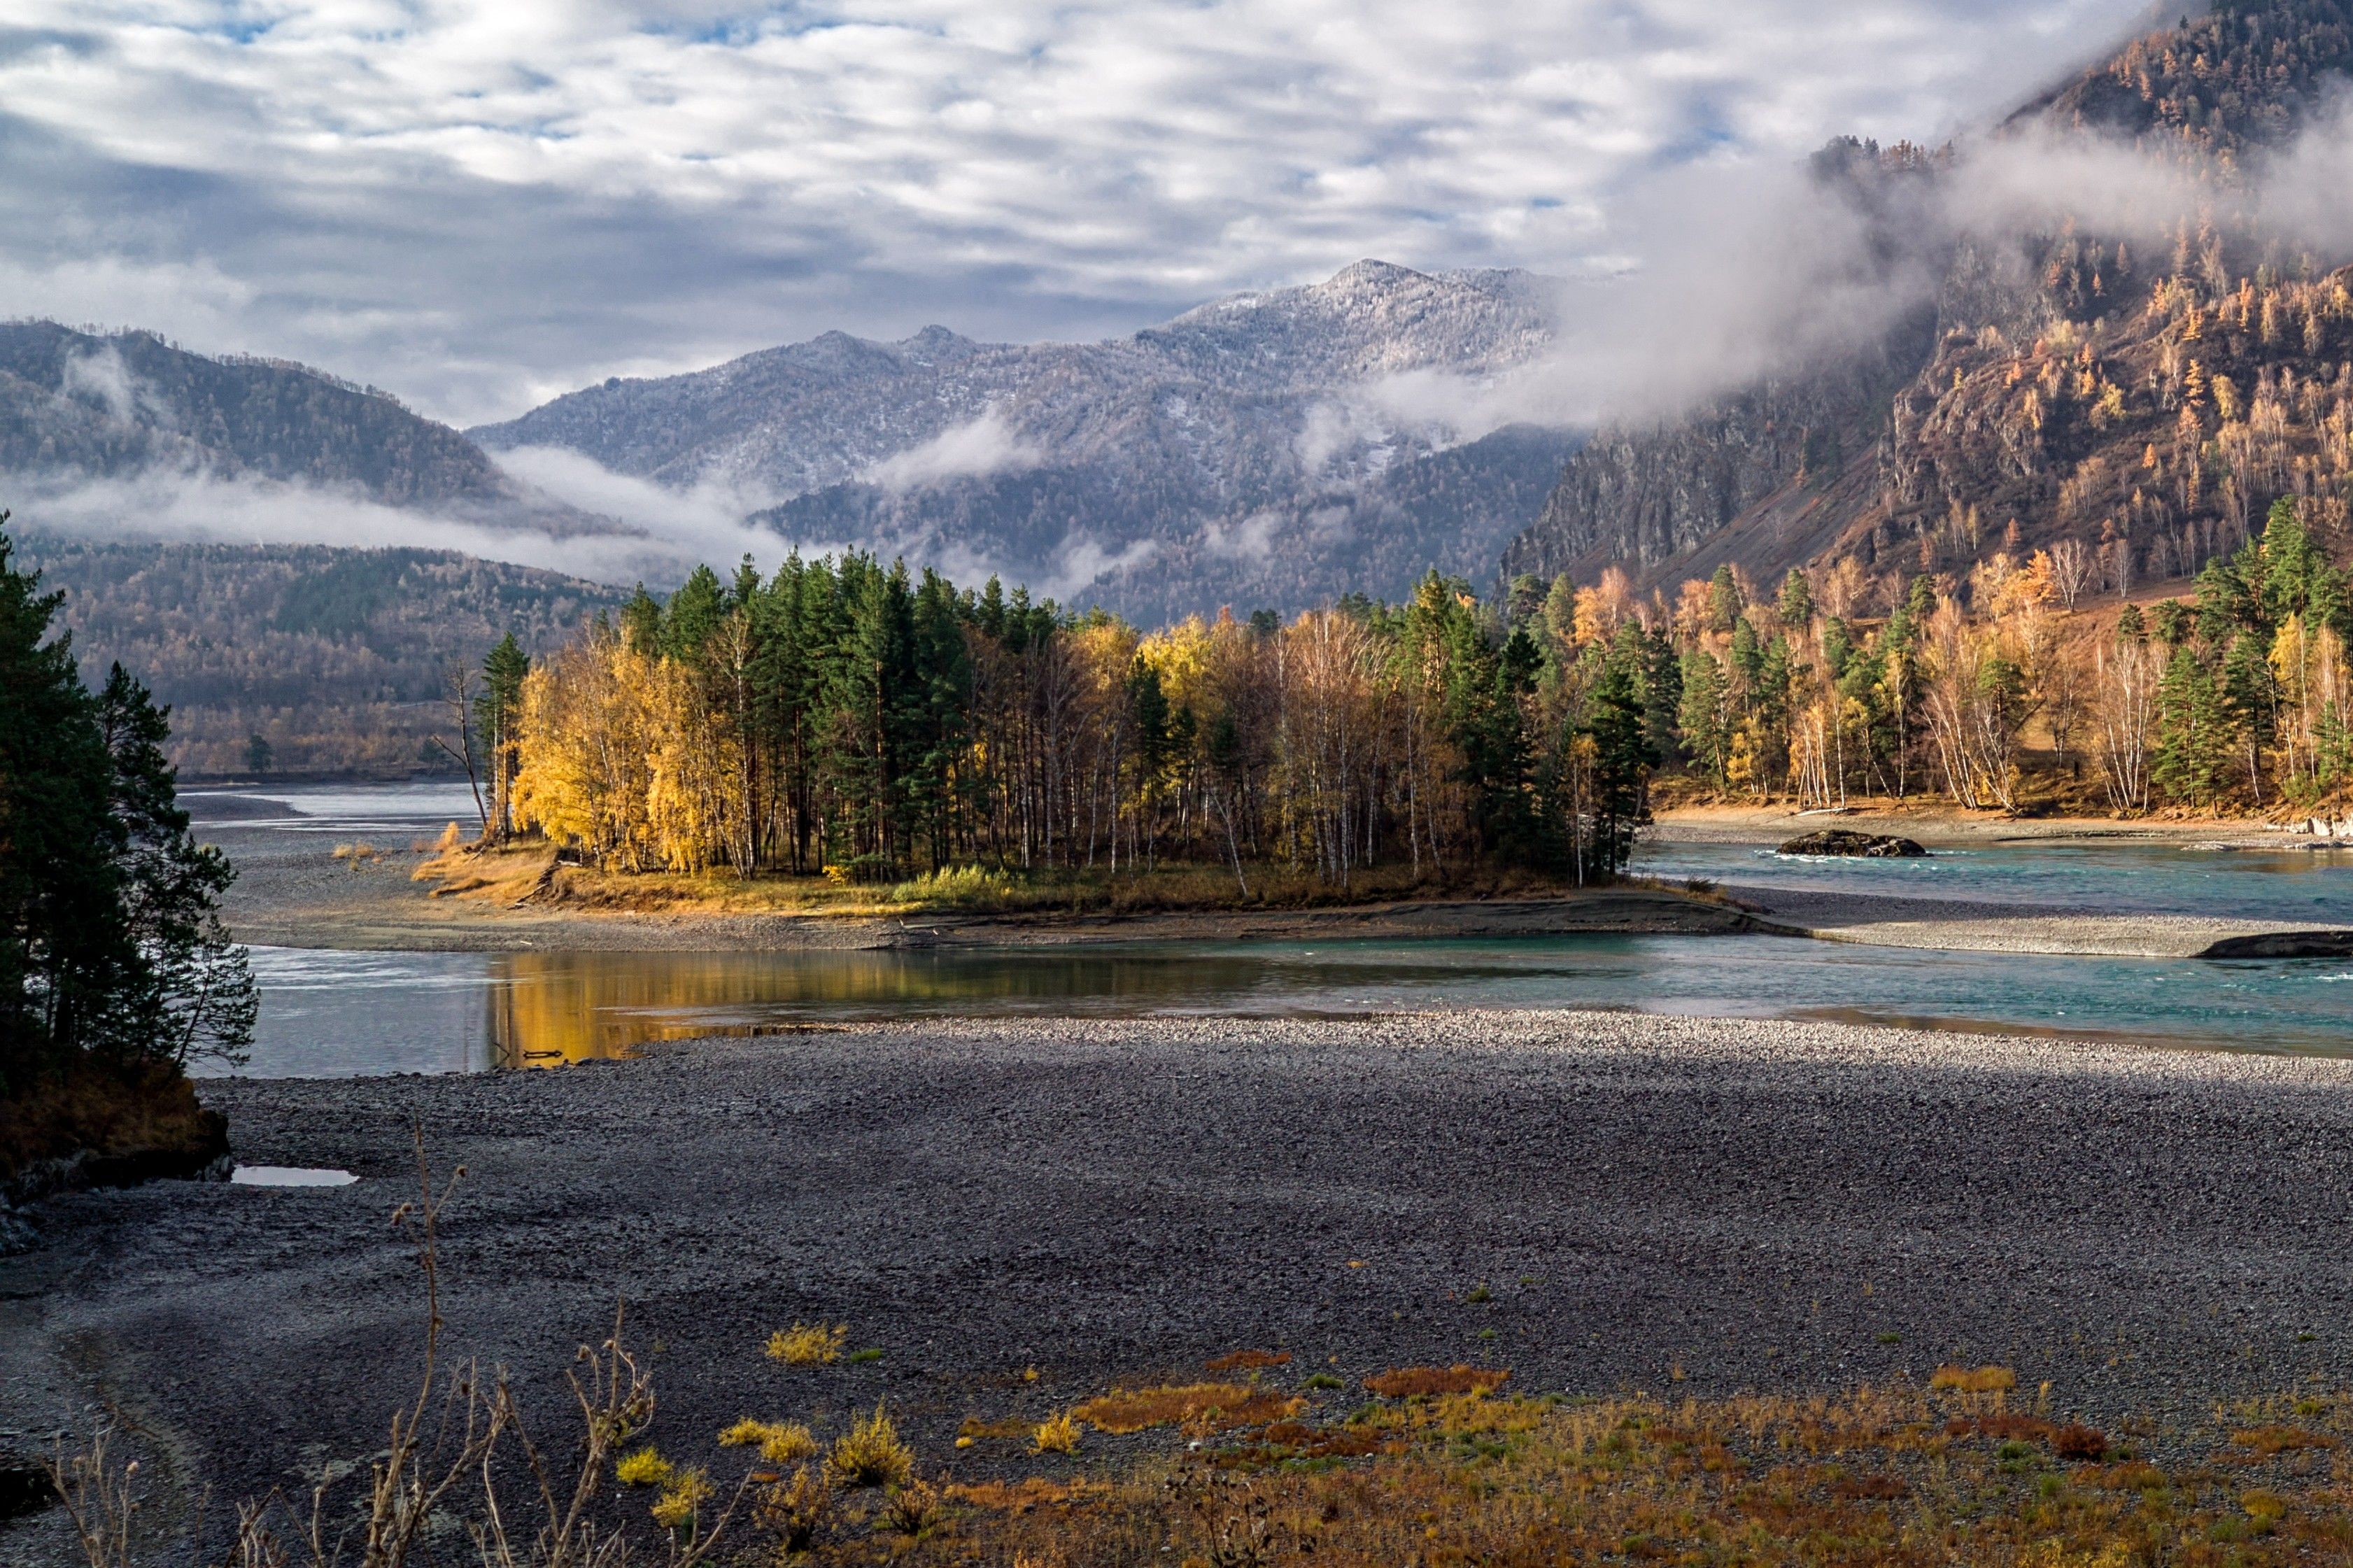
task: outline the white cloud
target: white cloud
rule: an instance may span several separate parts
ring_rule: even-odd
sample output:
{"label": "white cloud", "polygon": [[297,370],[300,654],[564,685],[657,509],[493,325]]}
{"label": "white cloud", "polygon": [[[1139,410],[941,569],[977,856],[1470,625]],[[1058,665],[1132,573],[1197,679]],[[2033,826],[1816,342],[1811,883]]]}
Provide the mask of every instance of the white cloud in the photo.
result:
{"label": "white cloud", "polygon": [[1044,458],[1038,447],[1018,438],[1000,411],[993,408],[976,419],[948,429],[932,438],[874,465],[867,477],[873,482],[893,491],[902,491],[955,478],[977,478],[1034,467]]}
{"label": "white cloud", "polygon": [[1229,289],[1312,279],[1367,254],[1421,267],[1518,264],[1553,271],[1607,271],[1627,205],[1667,169],[1778,167],[1832,132],[1936,136],[1999,108],[2135,20],[2143,0],[1862,0],[1832,8],[1786,0],[1567,0],[1551,6],[1381,0],[835,0],[742,6],[631,0],[14,0],[0,28],[0,282],[9,310],[143,323],[204,348],[287,354],[397,391],[423,410],[463,422],[510,415],[554,390],[619,374],[688,368],[834,326],[891,339],[934,319],[985,337],[1100,336]]}
{"label": "white cloud", "polygon": [[1260,562],[1271,559],[1272,533],[1283,520],[1274,511],[1260,511],[1246,517],[1229,526],[1214,521],[1205,527],[1202,541],[1204,550],[1213,557]]}
{"label": "white cloud", "polygon": [[[11,500],[16,523],[35,530],[95,539],[136,538],[252,543],[314,543],[353,548],[402,547],[448,551],[615,584],[674,584],[699,563],[728,563],[747,552],[765,570],[784,557],[788,542],[735,521],[679,509],[561,533],[521,517],[423,512],[383,506],[355,495],[303,485],[154,469],[130,478],[98,479],[62,476],[13,477]],[[803,552],[825,553],[833,547],[818,543]]]}

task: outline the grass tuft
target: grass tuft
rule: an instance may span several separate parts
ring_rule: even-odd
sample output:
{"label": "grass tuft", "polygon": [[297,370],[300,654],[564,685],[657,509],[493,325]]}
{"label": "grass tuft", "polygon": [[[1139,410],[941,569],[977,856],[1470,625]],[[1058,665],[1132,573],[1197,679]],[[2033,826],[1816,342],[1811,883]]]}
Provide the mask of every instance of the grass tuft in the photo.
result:
{"label": "grass tuft", "polygon": [[837,1438],[828,1460],[828,1472],[836,1485],[847,1489],[904,1486],[913,1476],[913,1454],[901,1439],[880,1400],[871,1415],[855,1418],[848,1431]]}
{"label": "grass tuft", "polygon": [[616,1465],[616,1479],[623,1485],[635,1487],[665,1486],[671,1480],[673,1472],[671,1465],[649,1447],[637,1449],[622,1458]]}
{"label": "grass tuft", "polygon": [[2005,1394],[2016,1386],[2015,1375],[2011,1369],[1990,1365],[1971,1369],[1955,1365],[1944,1365],[1936,1368],[1931,1375],[1930,1385],[1933,1389],[1977,1394]]}
{"label": "grass tuft", "polygon": [[690,1468],[672,1473],[649,1511],[656,1521],[666,1529],[676,1531],[692,1529],[703,1506],[714,1496],[715,1489],[701,1468]]}
{"label": "grass tuft", "polygon": [[804,1325],[797,1321],[789,1330],[774,1332],[764,1349],[768,1358],[790,1365],[809,1365],[829,1363],[839,1361],[847,1341],[848,1325]]}
{"label": "grass tuft", "polygon": [[1041,1455],[1051,1453],[1076,1455],[1082,1432],[1082,1425],[1071,1413],[1064,1412],[1053,1415],[1035,1428],[1032,1437],[1031,1452]]}
{"label": "grass tuft", "polygon": [[1450,1368],[1420,1367],[1391,1370],[1365,1379],[1365,1386],[1377,1394],[1394,1399],[1409,1399],[1451,1394],[1486,1394],[1500,1387],[1511,1375],[1508,1370],[1458,1364]]}
{"label": "grass tuft", "polygon": [[1081,1405],[1071,1414],[1103,1431],[1115,1435],[1126,1435],[1162,1426],[1177,1426],[1198,1435],[1263,1424],[1299,1413],[1305,1401],[1237,1384],[1198,1384],[1115,1391]]}

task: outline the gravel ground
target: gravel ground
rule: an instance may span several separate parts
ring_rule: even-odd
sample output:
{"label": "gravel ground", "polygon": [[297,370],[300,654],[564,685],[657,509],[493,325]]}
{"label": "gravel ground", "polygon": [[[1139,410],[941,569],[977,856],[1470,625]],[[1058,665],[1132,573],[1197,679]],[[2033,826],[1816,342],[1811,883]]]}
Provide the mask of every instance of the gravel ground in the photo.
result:
{"label": "gravel ground", "polygon": [[[1347,1022],[1230,1020],[902,1025],[698,1044],[644,1061],[487,1077],[208,1083],[246,1162],[346,1167],[364,1179],[342,1190],[281,1191],[172,1183],[54,1204],[45,1248],[0,1268],[0,1428],[47,1432],[102,1403],[128,1420],[174,1496],[241,1497],[331,1456],[371,1452],[418,1337],[414,1264],[385,1217],[410,1192],[409,1123],[421,1118],[435,1163],[469,1172],[445,1230],[446,1306],[455,1347],[511,1364],[537,1401],[624,1298],[663,1391],[658,1436],[691,1453],[736,1415],[839,1413],[887,1394],[931,1463],[1004,1465],[1011,1447],[951,1447],[963,1416],[1040,1413],[1112,1381],[1193,1372],[1208,1355],[1261,1346],[1355,1377],[1397,1364],[1492,1359],[1524,1389],[1824,1389],[1955,1361],[2007,1363],[2069,1411],[2165,1428],[2222,1396],[2353,1374],[2353,1063],[1783,1023],[1565,1014],[1420,1016]],[[843,1321],[878,1362],[797,1371],[761,1359],[764,1336],[794,1320]]]}

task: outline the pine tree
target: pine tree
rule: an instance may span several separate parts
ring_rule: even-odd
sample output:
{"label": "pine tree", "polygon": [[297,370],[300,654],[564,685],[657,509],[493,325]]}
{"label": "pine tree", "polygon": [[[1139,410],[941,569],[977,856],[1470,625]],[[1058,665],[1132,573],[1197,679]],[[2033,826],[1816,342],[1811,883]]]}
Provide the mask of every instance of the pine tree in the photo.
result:
{"label": "pine tree", "polygon": [[2232,751],[2226,708],[2213,676],[2189,647],[2176,647],[2158,686],[2158,740],[2152,754],[2150,777],[2170,798],[2188,804],[2205,806],[2214,801]]}
{"label": "pine tree", "polygon": [[61,595],[39,594],[37,576],[12,567],[13,543],[0,529],[0,1094],[14,1095],[82,1061],[127,1073],[178,1068],[195,1055],[239,1059],[252,1034],[254,993],[243,950],[229,942],[218,921],[218,899],[234,876],[218,851],[196,846],[176,801],[174,771],[163,754],[168,717],[118,665],[96,698],[80,682],[66,635],[48,636]]}

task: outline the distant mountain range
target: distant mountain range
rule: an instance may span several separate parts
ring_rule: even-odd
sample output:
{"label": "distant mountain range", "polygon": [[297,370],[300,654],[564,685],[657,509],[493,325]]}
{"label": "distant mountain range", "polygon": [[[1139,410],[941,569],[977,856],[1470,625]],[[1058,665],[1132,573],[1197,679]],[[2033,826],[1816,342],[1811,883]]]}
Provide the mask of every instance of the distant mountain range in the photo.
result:
{"label": "distant mountain range", "polygon": [[1554,431],[1461,429],[1480,390],[1542,355],[1553,340],[1554,286],[1523,272],[1429,274],[1367,260],[1317,285],[1229,297],[1122,340],[1082,345],[979,343],[936,326],[892,344],[832,333],[679,377],[608,381],[470,435],[492,451],[555,447],[676,490],[712,487],[761,501],[755,519],[797,542],[850,544],[947,566],[961,576],[996,571],[1082,604],[1096,601],[1149,621],[1230,605],[1295,609],[1354,590],[1395,596],[1430,564],[1487,581],[1503,542],[1532,518],[1575,440]]}

